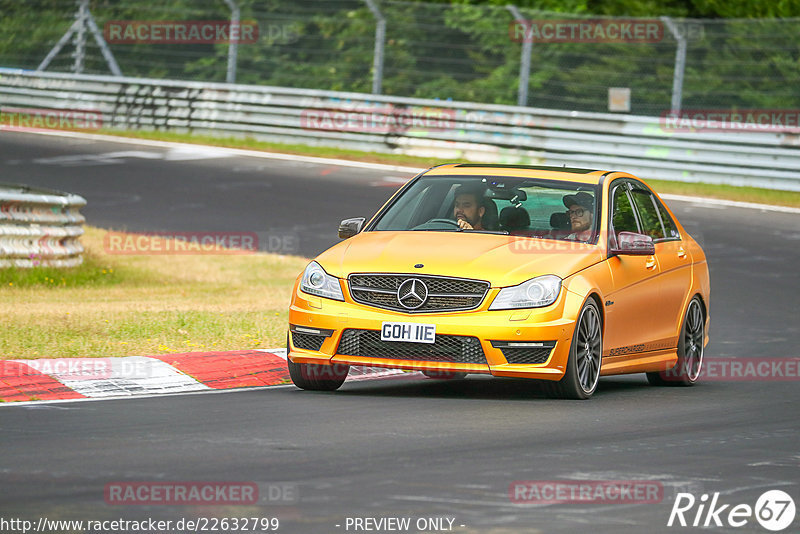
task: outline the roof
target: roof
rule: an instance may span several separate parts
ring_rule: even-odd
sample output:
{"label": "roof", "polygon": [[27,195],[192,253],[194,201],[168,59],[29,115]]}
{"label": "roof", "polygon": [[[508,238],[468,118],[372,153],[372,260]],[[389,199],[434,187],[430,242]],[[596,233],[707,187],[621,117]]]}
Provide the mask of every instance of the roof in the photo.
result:
{"label": "roof", "polygon": [[424,176],[451,176],[456,175],[479,176],[509,176],[525,178],[539,178],[593,184],[597,184],[602,176],[609,172],[605,170],[598,170],[566,167],[548,166],[517,165],[476,164],[466,163],[452,163],[434,167],[425,172]]}

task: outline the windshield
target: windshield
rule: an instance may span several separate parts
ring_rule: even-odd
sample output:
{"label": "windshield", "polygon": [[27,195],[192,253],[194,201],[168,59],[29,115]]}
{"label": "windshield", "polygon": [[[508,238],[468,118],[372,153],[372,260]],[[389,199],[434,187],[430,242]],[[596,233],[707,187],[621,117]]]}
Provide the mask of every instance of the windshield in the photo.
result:
{"label": "windshield", "polygon": [[597,234],[597,221],[593,214],[598,213],[597,186],[549,180],[508,177],[466,177],[462,176],[444,177],[421,177],[389,206],[369,230],[382,231],[462,231],[500,233],[535,238],[569,239],[595,243]]}

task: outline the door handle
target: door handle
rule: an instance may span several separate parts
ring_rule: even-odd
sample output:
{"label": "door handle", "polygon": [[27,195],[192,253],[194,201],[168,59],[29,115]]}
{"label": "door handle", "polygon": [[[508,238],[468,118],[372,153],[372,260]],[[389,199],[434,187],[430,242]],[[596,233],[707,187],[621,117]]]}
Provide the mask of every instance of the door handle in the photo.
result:
{"label": "door handle", "polygon": [[649,256],[651,257],[648,257],[645,265],[647,269],[651,269],[655,268],[656,264],[656,260],[654,256]]}
{"label": "door handle", "polygon": [[677,254],[679,258],[684,258],[686,257],[686,253],[683,247],[679,247]]}

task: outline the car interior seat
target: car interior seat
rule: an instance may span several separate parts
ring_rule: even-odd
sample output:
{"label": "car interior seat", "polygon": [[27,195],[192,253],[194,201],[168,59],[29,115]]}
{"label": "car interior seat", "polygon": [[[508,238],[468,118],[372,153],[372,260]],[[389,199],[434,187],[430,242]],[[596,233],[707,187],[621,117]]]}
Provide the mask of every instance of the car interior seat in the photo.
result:
{"label": "car interior seat", "polygon": [[566,212],[556,212],[550,215],[550,225],[552,229],[549,236],[556,238],[563,238],[571,233],[571,226],[569,216]]}
{"label": "car interior seat", "polygon": [[499,224],[501,229],[511,232],[528,229],[530,224],[530,217],[527,211],[521,207],[507,206],[500,211],[499,218]]}
{"label": "car interior seat", "polygon": [[488,198],[483,198],[483,206],[485,210],[482,220],[482,225],[486,230],[497,231],[499,226],[498,221],[499,219],[497,206],[494,201]]}

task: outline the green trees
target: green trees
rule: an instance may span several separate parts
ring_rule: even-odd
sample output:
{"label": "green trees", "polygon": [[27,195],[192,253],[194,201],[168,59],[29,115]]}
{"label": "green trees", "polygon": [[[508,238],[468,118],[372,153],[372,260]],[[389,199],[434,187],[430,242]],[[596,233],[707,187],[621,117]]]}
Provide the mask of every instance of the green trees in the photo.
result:
{"label": "green trees", "polygon": [[[753,0],[672,0],[666,3],[654,0],[520,0],[516,2],[526,19],[545,20],[609,17],[655,18],[662,15],[704,18],[682,22],[694,28],[688,43],[683,98],[685,108],[800,108],[800,19],[758,18],[800,16],[800,0],[757,2]],[[508,30],[513,19],[503,0],[487,2],[428,3],[376,0],[387,22],[382,88],[384,94],[505,104],[516,104],[522,43],[513,40]],[[237,83],[362,92],[371,91],[376,20],[362,0],[333,0],[322,2],[307,0],[238,0],[243,18],[257,21],[261,33],[257,43],[239,45]],[[662,40],[642,43],[534,42],[532,49],[528,106],[549,108],[606,111],[608,87],[631,87],[632,113],[658,115],[669,108],[677,42],[667,30]],[[0,66],[34,69],[74,20],[75,0],[0,0]],[[229,51],[227,44],[111,44],[123,75],[224,82]],[[173,0],[163,3],[91,0],[90,9],[99,26],[114,20],[175,21],[228,19],[229,11],[223,0]],[[109,73],[95,44],[88,40],[85,73]],[[53,63],[50,70],[69,71],[73,63],[68,46]]]}

